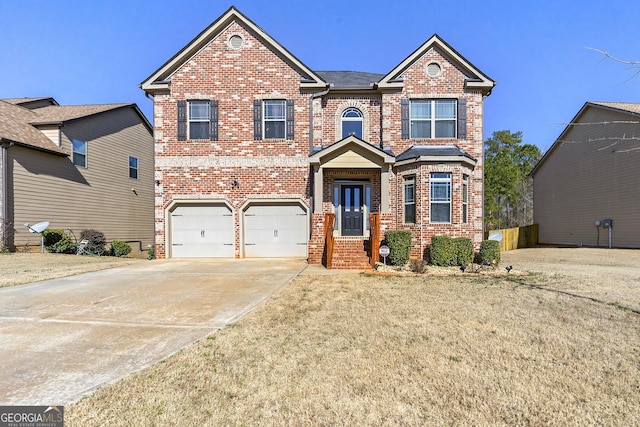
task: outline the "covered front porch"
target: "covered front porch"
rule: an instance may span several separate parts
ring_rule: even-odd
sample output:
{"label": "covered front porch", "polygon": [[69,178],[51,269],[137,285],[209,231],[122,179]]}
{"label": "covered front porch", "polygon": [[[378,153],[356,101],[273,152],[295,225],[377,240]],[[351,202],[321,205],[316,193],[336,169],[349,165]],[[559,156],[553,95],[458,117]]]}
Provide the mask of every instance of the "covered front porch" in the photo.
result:
{"label": "covered front porch", "polygon": [[390,218],[390,175],[395,158],[391,152],[377,147],[354,136],[348,137],[330,146],[316,150],[310,157],[310,162],[313,167],[313,199],[312,232],[309,248],[309,263],[314,264],[322,263],[329,268],[359,269],[370,268],[377,259],[378,247],[382,238],[380,234],[382,219],[386,217]]}

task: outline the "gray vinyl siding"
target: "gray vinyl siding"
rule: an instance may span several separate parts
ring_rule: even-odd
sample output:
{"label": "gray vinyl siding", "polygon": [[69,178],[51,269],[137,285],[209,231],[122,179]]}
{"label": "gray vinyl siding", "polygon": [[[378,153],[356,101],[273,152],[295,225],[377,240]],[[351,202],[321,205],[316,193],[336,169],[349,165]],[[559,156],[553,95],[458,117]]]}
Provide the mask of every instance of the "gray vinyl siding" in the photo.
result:
{"label": "gray vinyl siding", "polygon": [[[590,107],[577,119],[582,125],[571,127],[554,146],[534,175],[534,221],[539,224],[539,242],[546,244],[597,246],[599,233],[594,221],[609,218],[613,218],[612,242],[614,247],[640,248],[640,140],[623,141],[620,137],[640,137],[640,124],[611,124],[612,121],[637,121],[640,117],[599,108]],[[600,227],[599,246],[608,246],[608,231]],[[595,124],[603,122],[610,124]]]}
{"label": "gray vinyl siding", "polygon": [[[62,128],[62,148],[71,155],[71,139],[87,141],[87,168],[73,166],[71,157],[61,157],[20,147],[10,147],[13,187],[13,214],[15,226],[15,246],[19,247],[28,244],[39,245],[39,237],[29,233],[23,224],[49,221],[51,228],[72,229],[78,238],[81,229],[92,228],[103,232],[108,240],[142,241],[143,249],[154,242],[154,204],[153,137],[132,108],[126,108],[69,123]],[[129,155],[139,158],[138,180],[129,178]]]}

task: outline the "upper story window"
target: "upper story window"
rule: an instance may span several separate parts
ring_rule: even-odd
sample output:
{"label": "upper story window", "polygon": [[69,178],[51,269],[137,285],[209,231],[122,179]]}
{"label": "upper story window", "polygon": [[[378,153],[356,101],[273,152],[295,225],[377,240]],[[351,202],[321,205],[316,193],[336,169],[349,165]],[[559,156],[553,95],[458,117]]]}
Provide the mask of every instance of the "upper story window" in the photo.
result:
{"label": "upper story window", "polygon": [[412,100],[410,103],[410,138],[456,138],[456,100]]}
{"label": "upper story window", "polygon": [[430,223],[451,223],[451,173],[430,173]]}
{"label": "upper story window", "polygon": [[405,99],[401,101],[402,139],[423,139],[450,138],[466,139],[466,99],[462,98],[458,99]]}
{"label": "upper story window", "polygon": [[286,104],[284,100],[267,100],[263,102],[264,110],[264,139],[285,139],[286,110]]}
{"label": "upper story window", "polygon": [[83,167],[87,168],[87,142],[73,139],[72,142],[72,160],[74,165]]}
{"label": "upper story window", "polygon": [[294,140],[294,100],[254,100],[254,140],[271,139],[281,139]]}
{"label": "upper story window", "polygon": [[187,135],[190,140],[218,140],[218,104],[217,100],[191,100],[189,101],[178,101],[178,140],[183,141],[187,140]]}
{"label": "upper story window", "polygon": [[131,156],[129,156],[129,177],[133,179],[138,179],[138,158]]}
{"label": "upper story window", "polygon": [[342,138],[352,135],[356,136],[361,139],[363,134],[363,115],[361,111],[355,108],[347,108],[342,114],[341,120],[342,132]]}

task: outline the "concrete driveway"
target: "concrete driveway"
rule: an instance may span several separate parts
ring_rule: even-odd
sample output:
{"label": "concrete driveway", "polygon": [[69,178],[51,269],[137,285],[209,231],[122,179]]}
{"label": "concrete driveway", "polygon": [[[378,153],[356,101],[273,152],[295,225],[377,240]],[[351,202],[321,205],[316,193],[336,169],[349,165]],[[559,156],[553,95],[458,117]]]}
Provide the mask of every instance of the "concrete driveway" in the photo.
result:
{"label": "concrete driveway", "polygon": [[100,385],[111,382],[144,368],[211,334],[240,317],[267,299],[307,267],[304,260],[284,259],[185,259],[179,260],[161,260],[64,278],[0,289],[0,405],[64,405],[77,400]]}

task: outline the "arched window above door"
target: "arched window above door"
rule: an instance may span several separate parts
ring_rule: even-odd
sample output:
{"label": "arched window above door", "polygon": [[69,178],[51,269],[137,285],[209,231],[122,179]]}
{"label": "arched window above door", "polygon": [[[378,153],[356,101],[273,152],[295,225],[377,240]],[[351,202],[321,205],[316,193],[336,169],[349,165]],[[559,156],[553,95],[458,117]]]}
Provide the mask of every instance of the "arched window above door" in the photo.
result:
{"label": "arched window above door", "polygon": [[356,108],[348,108],[343,111],[341,119],[342,138],[352,135],[356,136],[361,139],[363,138],[363,115],[361,111]]}

